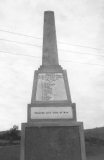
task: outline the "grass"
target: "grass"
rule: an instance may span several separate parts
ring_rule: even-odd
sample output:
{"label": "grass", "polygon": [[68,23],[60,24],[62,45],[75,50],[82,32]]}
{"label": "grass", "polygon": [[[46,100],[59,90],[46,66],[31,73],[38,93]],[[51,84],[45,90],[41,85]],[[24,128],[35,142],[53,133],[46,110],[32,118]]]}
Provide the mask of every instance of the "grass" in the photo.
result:
{"label": "grass", "polygon": [[103,155],[99,155],[88,157],[87,156],[87,160],[104,160],[104,153]]}
{"label": "grass", "polygon": [[[0,147],[0,160],[20,160],[20,146],[13,146],[11,147]],[[86,148],[87,160],[104,160],[104,146],[102,146],[94,145],[86,144]]]}
{"label": "grass", "polygon": [[87,157],[93,156],[100,155],[104,154],[104,146],[96,145],[92,144],[91,146],[89,143],[86,143],[86,153]]}
{"label": "grass", "polygon": [[20,160],[20,146],[13,146],[11,147],[0,147],[0,160]]}

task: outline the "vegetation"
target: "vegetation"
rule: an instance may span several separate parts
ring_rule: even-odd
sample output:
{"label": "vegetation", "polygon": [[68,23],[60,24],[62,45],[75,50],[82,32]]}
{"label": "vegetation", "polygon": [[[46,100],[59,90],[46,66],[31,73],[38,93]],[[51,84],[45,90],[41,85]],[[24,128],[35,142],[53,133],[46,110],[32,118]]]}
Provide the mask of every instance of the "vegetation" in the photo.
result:
{"label": "vegetation", "polygon": [[0,136],[0,146],[10,145],[14,145],[20,143],[19,140],[20,142],[21,137],[19,133],[21,132],[18,130],[18,126],[14,125],[12,129],[11,127],[10,130],[3,132]]}
{"label": "vegetation", "polygon": [[98,127],[100,128],[88,129],[84,131],[85,138],[85,142],[89,142],[90,145],[96,144],[100,146],[104,146],[104,127]]}
{"label": "vegetation", "polygon": [[[6,131],[0,132],[0,146],[7,146],[20,144],[21,135],[21,131],[19,130],[17,125],[14,125],[13,127]],[[104,146],[104,127],[99,127],[101,128],[88,129],[84,131],[85,138],[85,142],[88,143],[90,144],[88,145],[95,145],[93,144],[100,146]]]}

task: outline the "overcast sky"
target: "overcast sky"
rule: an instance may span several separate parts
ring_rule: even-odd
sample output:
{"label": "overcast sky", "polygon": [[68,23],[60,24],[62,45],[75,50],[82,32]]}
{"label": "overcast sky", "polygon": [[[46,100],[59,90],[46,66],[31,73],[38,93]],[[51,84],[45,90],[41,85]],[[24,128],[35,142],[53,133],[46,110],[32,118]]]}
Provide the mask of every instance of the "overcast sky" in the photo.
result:
{"label": "overcast sky", "polygon": [[[31,101],[31,97],[33,81],[34,71],[40,67],[41,64],[42,48],[38,46],[42,46],[43,30],[43,21],[44,11],[50,10],[54,11],[55,15],[56,29],[57,34],[58,50],[59,60],[62,67],[67,70],[69,85],[73,104],[76,103],[77,115],[77,121],[84,121],[84,128],[92,128],[97,127],[104,126],[104,0],[16,0],[0,0],[0,130],[6,130],[10,128],[14,125],[18,125],[20,129],[20,127],[22,122],[27,122],[27,106]],[[19,33],[19,35],[10,33],[9,32]],[[27,35],[29,36],[21,36],[23,35]],[[20,42],[22,43],[15,43]]]}

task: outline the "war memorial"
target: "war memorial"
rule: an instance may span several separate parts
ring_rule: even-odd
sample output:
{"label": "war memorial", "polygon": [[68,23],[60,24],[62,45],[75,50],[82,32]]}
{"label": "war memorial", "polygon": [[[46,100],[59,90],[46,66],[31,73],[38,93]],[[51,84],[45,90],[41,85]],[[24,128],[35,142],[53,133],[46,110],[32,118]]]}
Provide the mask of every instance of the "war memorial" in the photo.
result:
{"label": "war memorial", "polygon": [[28,117],[27,123],[22,123],[21,147],[20,160],[86,160],[85,149],[84,135],[83,128],[83,122],[77,122],[76,113],[76,107],[75,103],[72,103],[70,91],[68,81],[66,70],[64,70],[59,64],[57,47],[56,34],[55,25],[54,12],[50,11],[46,11],[44,14],[43,42],[42,59],[42,64],[39,69],[35,71],[33,85],[31,104],[28,105],[27,117]]}

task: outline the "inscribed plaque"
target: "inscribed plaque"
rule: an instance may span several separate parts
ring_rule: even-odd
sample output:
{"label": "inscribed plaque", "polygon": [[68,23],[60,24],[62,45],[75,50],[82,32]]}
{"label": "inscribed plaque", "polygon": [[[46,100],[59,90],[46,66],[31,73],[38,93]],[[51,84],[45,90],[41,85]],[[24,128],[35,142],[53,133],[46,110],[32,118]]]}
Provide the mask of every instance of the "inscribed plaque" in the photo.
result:
{"label": "inscribed plaque", "polygon": [[68,106],[70,107],[31,107],[31,119],[72,119],[73,118],[73,114],[72,107]]}
{"label": "inscribed plaque", "polygon": [[65,86],[63,75],[62,73],[42,73],[44,74],[39,74],[38,77],[37,86],[36,97],[36,101],[50,101],[63,100],[67,100],[67,96]]}

